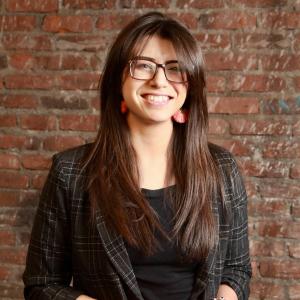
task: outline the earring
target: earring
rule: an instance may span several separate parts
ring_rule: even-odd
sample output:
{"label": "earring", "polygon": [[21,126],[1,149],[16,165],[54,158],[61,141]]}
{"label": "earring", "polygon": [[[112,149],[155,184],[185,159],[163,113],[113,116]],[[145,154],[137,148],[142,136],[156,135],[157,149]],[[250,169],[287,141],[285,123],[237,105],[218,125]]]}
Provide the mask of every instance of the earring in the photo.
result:
{"label": "earring", "polygon": [[172,117],[172,118],[175,122],[180,123],[182,124],[187,122],[188,118],[188,110],[179,109]]}
{"label": "earring", "polygon": [[126,113],[128,109],[126,104],[124,100],[122,100],[121,103],[120,107],[122,115],[123,114],[125,114]]}

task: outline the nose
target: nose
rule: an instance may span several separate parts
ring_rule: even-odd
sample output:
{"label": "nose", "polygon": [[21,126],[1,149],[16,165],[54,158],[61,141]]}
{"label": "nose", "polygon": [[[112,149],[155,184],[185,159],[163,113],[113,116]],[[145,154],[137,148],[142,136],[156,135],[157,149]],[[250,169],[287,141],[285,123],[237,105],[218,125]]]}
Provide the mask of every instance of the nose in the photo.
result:
{"label": "nose", "polygon": [[168,81],[165,75],[165,72],[163,67],[162,66],[158,66],[155,75],[151,81],[151,83],[152,83],[157,86],[166,86],[168,83]]}

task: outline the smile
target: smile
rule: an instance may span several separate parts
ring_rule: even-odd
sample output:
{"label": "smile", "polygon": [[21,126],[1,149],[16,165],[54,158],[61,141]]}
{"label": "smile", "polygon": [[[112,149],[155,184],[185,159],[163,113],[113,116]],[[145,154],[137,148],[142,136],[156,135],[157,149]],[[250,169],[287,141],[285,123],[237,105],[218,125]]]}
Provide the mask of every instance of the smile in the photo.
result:
{"label": "smile", "polygon": [[146,94],[148,95],[143,95],[143,98],[149,103],[153,105],[164,105],[168,103],[171,98],[169,96],[165,95],[160,95]]}

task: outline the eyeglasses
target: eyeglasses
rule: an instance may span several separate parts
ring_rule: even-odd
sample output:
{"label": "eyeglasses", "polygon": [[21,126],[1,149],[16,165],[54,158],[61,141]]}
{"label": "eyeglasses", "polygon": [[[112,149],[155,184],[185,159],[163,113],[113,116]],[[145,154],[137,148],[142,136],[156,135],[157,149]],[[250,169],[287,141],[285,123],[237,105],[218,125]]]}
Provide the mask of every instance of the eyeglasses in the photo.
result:
{"label": "eyeglasses", "polygon": [[140,80],[152,80],[155,76],[159,67],[161,67],[164,71],[165,76],[168,81],[176,83],[183,83],[187,82],[187,75],[186,73],[177,61],[169,61],[164,64],[159,64],[153,61],[152,59],[144,57],[138,57],[129,61],[130,70],[130,74],[132,78]]}

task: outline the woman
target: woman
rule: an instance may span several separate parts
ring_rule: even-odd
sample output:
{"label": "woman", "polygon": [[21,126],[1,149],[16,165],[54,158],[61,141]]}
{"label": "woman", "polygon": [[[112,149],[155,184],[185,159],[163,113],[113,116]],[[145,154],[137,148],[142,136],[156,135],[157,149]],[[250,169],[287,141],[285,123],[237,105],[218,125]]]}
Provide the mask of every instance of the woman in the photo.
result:
{"label": "woman", "polygon": [[248,299],[248,285],[251,274],[248,246],[246,193],[234,159],[227,151],[207,142],[208,118],[202,58],[194,38],[181,24],[159,13],[149,13],[134,20],[121,31],[109,52],[101,82],[101,111],[100,128],[95,142],[55,155],[51,169],[43,190],[32,233],[24,276],[26,299],[181,299],[223,299],[227,300]]}

